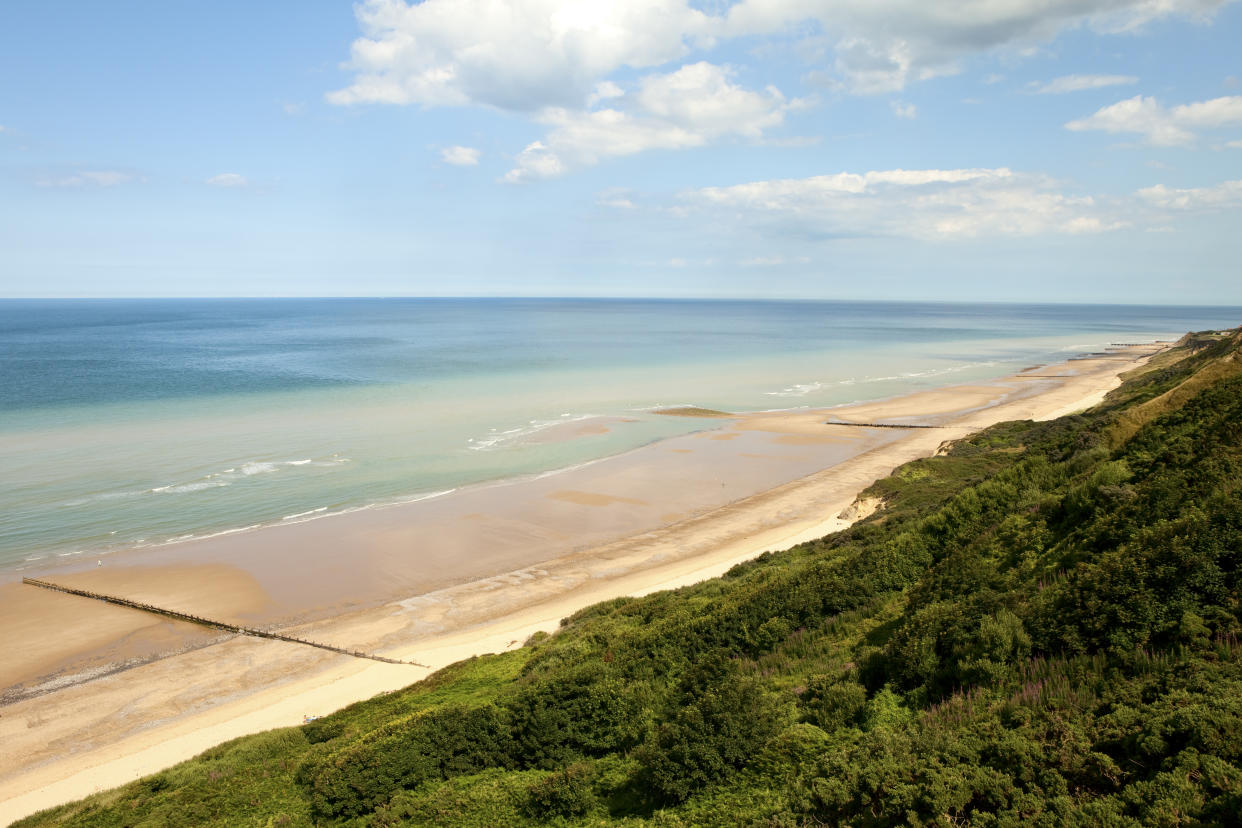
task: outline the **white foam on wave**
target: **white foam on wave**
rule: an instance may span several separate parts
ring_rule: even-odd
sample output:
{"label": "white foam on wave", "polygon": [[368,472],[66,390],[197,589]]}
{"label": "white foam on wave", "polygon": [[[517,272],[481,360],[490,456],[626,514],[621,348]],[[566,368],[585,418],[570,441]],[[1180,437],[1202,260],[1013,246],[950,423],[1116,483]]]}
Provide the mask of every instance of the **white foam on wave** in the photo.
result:
{"label": "white foam on wave", "polygon": [[176,484],[157,487],[148,490],[152,493],[165,493],[178,494],[204,490],[204,489],[224,487],[230,485],[228,481],[220,479],[205,479],[205,480],[184,484]]}
{"label": "white foam on wave", "polygon": [[[322,459],[309,458],[277,461],[267,460],[247,461],[238,466],[207,474],[198,480],[186,483],[171,484],[146,490],[146,493],[166,493],[179,494],[232,485],[233,482],[258,475],[275,473],[285,468],[307,466],[330,467],[349,462],[350,458],[334,456]],[[113,496],[126,496],[133,493],[118,493]]]}
{"label": "white foam on wave", "polygon": [[85,505],[94,502],[106,501],[125,498],[135,497],[147,492],[144,491],[119,491],[117,492],[105,492],[64,501],[62,505],[67,507],[71,507]]}
{"label": "white foam on wave", "polygon": [[277,461],[263,460],[248,461],[240,465],[209,473],[195,480],[184,482],[176,482],[144,489],[102,492],[63,501],[61,506],[71,508],[99,502],[153,495],[167,495],[186,494],[229,486],[238,481],[258,475],[274,473],[286,468],[309,467],[332,467],[352,462],[351,458],[335,454],[325,458],[307,458]]}
{"label": "white foam on wave", "polygon": [[[326,517],[333,517],[357,512],[419,502],[433,499],[457,492],[456,488],[424,493],[411,496],[396,498],[329,511],[330,507],[326,506],[282,517],[279,523],[259,524],[249,528],[260,528],[267,526],[291,523],[299,523]],[[217,534],[227,534],[232,532],[246,530],[228,530]]]}
{"label": "white foam on wave", "polygon": [[476,451],[487,451],[505,448],[518,444],[538,433],[547,429],[575,422],[593,419],[603,415],[563,413],[559,418],[540,420],[531,420],[525,425],[507,429],[491,428],[486,436],[467,439],[467,448]]}
{"label": "white foam on wave", "polygon": [[421,494],[399,499],[394,504],[405,504],[418,502],[438,498],[456,492],[456,488]]}
{"label": "white foam on wave", "polygon": [[994,361],[964,363],[964,364],[891,375],[855,377],[846,378],[832,382],[815,381],[791,385],[781,390],[764,392],[767,396],[788,397],[800,397],[832,387],[907,380],[943,376],[976,368],[995,367],[998,363]]}
{"label": "white foam on wave", "polygon": [[204,534],[191,533],[147,543],[145,538],[138,538],[132,543],[133,548],[149,548],[165,546],[188,541],[197,541],[245,532],[260,528],[264,524],[253,524],[246,526],[232,528]]}
{"label": "white foam on wave", "polygon": [[[447,489],[401,497],[397,497],[347,508],[329,514],[332,516],[370,510],[410,504],[438,498],[456,492],[457,488]],[[330,515],[320,515],[325,518]]]}
{"label": "white foam on wave", "polygon": [[285,516],[280,519],[283,521],[288,521],[307,516],[324,512],[329,508],[326,506],[306,511]]}
{"label": "white foam on wave", "polygon": [[811,382],[802,384],[795,384],[778,391],[765,392],[768,396],[789,397],[800,397],[816,391],[822,390],[826,385],[821,382]]}
{"label": "white foam on wave", "polygon": [[530,475],[530,479],[535,480],[540,480],[570,472],[576,471],[605,461],[612,458],[608,457],[601,457],[568,466],[548,470]]}

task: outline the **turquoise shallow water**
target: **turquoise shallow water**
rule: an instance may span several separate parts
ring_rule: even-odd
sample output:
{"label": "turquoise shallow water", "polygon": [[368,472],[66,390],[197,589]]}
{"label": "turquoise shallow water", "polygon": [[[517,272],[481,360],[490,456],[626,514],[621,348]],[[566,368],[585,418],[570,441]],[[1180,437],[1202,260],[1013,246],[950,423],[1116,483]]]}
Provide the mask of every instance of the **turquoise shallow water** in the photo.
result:
{"label": "turquoise shallow water", "polygon": [[[648,415],[654,407],[685,404],[733,410],[827,406],[993,376],[1120,342],[1176,337],[1187,330],[1238,324],[1241,309],[871,303],[560,300],[285,299],[281,300],[190,300],[0,301],[0,567],[13,570],[69,558],[430,496],[472,483],[553,471],[703,426],[704,422]],[[542,438],[573,433],[572,422],[612,416],[608,431],[561,441]]]}

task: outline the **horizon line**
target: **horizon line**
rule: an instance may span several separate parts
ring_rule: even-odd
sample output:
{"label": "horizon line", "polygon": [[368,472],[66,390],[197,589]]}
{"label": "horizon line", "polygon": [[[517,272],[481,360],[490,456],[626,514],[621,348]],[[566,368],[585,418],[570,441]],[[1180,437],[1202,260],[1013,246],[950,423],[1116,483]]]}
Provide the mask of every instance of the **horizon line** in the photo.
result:
{"label": "horizon line", "polygon": [[714,296],[692,295],[660,296],[543,295],[477,294],[473,295],[363,294],[322,295],[191,295],[49,296],[0,296],[0,302],[40,301],[45,302],[72,301],[147,301],[170,300],[199,301],[348,300],[419,300],[460,301],[465,300],[622,301],[650,301],[745,302],[769,303],[790,302],[829,302],[850,303],[974,305],[1051,305],[1145,307],[1242,308],[1242,304],[1181,302],[1133,301],[1128,302],[1016,299],[943,299],[843,298],[800,296],[781,297],[759,296]]}

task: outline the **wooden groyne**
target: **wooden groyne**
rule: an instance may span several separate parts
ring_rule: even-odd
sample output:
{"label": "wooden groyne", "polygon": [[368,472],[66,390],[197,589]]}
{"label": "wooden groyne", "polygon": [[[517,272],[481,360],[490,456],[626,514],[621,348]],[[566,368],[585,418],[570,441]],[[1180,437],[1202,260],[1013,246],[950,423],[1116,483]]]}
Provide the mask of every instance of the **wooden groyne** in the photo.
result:
{"label": "wooden groyne", "polygon": [[943,426],[931,425],[905,424],[877,423],[864,423],[835,420],[829,420],[824,424],[853,427],[868,428],[912,429],[936,429],[943,428]]}
{"label": "wooden groyne", "polygon": [[39,579],[23,577],[22,582],[29,585],[97,600],[170,618],[248,636],[283,641],[312,647],[354,657],[394,664],[401,664],[421,667],[429,669],[427,665],[412,661],[406,661],[286,635],[255,628],[245,627],[123,598],[65,586]]}
{"label": "wooden groyne", "polygon": [[1070,357],[1066,359],[1067,362],[1072,361],[1136,361],[1149,354],[1142,354],[1135,356],[1103,352]]}

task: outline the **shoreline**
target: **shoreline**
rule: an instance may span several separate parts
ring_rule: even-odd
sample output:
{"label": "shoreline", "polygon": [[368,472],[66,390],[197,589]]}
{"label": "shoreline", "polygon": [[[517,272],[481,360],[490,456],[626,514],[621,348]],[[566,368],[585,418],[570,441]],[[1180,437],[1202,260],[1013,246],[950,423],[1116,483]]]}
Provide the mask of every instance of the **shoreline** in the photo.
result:
{"label": "shoreline", "polygon": [[[885,400],[824,409],[799,409],[734,416],[720,426],[675,441],[780,447],[785,462],[804,451],[808,463],[845,447],[847,456],[818,470],[690,514],[660,514],[656,526],[599,543],[569,543],[564,553],[367,606],[284,628],[374,645],[383,655],[418,660],[436,669],[470,656],[520,646],[533,632],[555,630],[561,618],[600,600],[673,588],[714,576],[769,549],[781,549],[842,529],[864,514],[846,515],[861,489],[906,461],[935,453],[940,446],[1004,419],[1049,419],[1093,405],[1120,382],[1119,374],[1134,368],[1163,347],[1154,345],[1043,367],[1062,372],[1054,377],[1022,378],[1022,372],[994,382],[921,391]],[[303,714],[324,714],[349,703],[414,683],[432,671],[404,666],[361,663],[343,656],[305,654],[296,645],[234,638],[0,708],[0,736],[23,761],[0,768],[0,802],[12,819],[156,771],[236,735],[299,723]],[[628,508],[630,521],[647,515],[623,494],[551,487],[544,496],[553,511],[572,508],[600,522],[599,512]],[[858,422],[889,422],[913,418],[940,419],[936,429],[897,430],[869,443],[833,433],[873,431],[865,428],[834,428],[825,422],[827,412]],[[165,599],[173,584],[143,585],[135,572],[121,573],[116,581]],[[220,570],[211,576],[234,585],[246,583],[237,573]],[[641,489],[643,469],[621,467]],[[264,578],[249,572],[252,586],[265,593]],[[221,583],[203,577],[200,588],[209,593]],[[256,600],[233,611],[255,613]],[[182,686],[189,675],[197,678],[196,686]]]}
{"label": "shoreline", "polygon": [[[28,577],[52,576],[57,573],[82,571],[98,558],[106,565],[114,561],[124,563],[150,552],[226,537],[267,531],[326,518],[338,518],[360,512],[384,511],[469,490],[508,486],[560,474],[636,452],[680,435],[660,436],[564,466],[445,484],[447,488],[380,496],[377,500],[308,508],[300,513],[264,518],[250,524],[200,529],[189,533],[90,548],[74,545],[44,549],[36,556],[6,561],[0,565],[0,587]],[[934,386],[877,397],[825,405],[746,409],[719,411],[690,404],[678,404],[645,409],[628,409],[658,419],[700,419],[701,425],[687,435],[721,427],[719,421],[763,415],[822,411],[868,405],[947,386]],[[641,421],[625,414],[590,414],[542,421],[520,442],[534,444],[568,442],[583,436],[597,436],[621,424]],[[1060,365],[1102,354],[1084,351],[1044,365]],[[1031,369],[972,380],[975,384],[997,383]],[[966,365],[936,372],[936,380],[948,380]],[[861,379],[861,383],[901,379],[896,376]],[[978,363],[973,365],[1004,365],[1003,361]],[[764,392],[777,398],[784,396],[777,392]],[[903,376],[909,378],[924,376],[918,373]]]}

